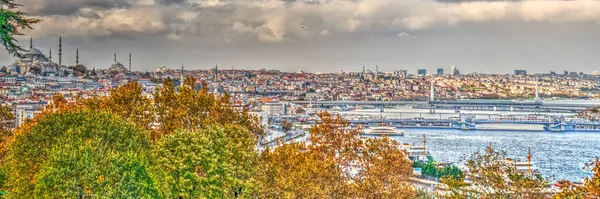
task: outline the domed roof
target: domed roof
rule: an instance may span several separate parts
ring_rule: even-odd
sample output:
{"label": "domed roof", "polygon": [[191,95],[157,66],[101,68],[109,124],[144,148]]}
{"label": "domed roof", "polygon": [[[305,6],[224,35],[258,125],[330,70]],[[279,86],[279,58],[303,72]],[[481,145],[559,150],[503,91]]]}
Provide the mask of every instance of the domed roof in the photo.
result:
{"label": "domed roof", "polygon": [[25,54],[30,55],[43,55],[42,53],[39,49],[33,48],[28,52]]}

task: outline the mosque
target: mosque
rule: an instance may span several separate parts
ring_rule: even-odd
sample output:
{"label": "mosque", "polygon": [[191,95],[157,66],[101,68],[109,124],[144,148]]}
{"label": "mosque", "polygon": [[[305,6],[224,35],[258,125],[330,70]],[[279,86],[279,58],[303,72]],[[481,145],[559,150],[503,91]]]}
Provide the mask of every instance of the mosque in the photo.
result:
{"label": "mosque", "polygon": [[[58,64],[52,61],[52,54],[51,49],[49,50],[48,57],[45,55],[38,49],[33,46],[33,38],[30,39],[30,43],[29,50],[22,55],[18,60],[8,66],[8,70],[15,74],[24,75],[32,75],[36,74],[45,75],[55,75],[57,76],[64,75],[68,69],[62,65],[62,37],[59,37]],[[77,53],[77,63],[78,61],[78,51]]]}
{"label": "mosque", "polygon": [[105,70],[110,74],[114,74],[123,73],[127,72],[131,70],[131,53],[129,53],[129,69],[128,69],[122,64],[118,61],[117,60],[117,55],[115,52],[114,57],[113,64],[108,68]]}

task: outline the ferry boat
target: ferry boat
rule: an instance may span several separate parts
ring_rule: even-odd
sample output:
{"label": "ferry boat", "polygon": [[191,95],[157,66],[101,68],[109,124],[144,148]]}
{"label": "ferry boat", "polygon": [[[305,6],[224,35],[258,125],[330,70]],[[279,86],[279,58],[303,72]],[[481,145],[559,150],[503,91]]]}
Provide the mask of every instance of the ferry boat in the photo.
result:
{"label": "ferry boat", "polygon": [[395,127],[391,126],[384,125],[380,125],[378,126],[369,127],[368,129],[365,129],[364,134],[367,135],[379,135],[398,136],[403,136],[405,132],[397,130]]}

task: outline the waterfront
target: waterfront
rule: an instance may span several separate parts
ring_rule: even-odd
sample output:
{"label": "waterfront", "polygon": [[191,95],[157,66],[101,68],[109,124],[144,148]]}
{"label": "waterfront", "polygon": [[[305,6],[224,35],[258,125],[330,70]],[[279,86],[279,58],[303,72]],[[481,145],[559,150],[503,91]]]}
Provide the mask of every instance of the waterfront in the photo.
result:
{"label": "waterfront", "polygon": [[[468,157],[475,152],[483,150],[491,143],[496,149],[506,151],[508,157],[525,160],[529,146],[533,155],[532,161],[536,163],[539,170],[545,177],[549,177],[553,181],[563,179],[580,181],[591,174],[590,170],[582,169],[585,163],[591,162],[600,152],[600,133],[574,132],[561,133],[542,131],[521,131],[505,130],[483,131],[479,130],[467,131],[448,129],[402,129],[405,133],[405,137],[393,137],[401,142],[422,145],[422,136],[427,135],[427,146],[429,151],[436,160],[447,162],[454,162],[461,166]],[[383,113],[374,109],[343,112],[348,117],[359,115],[382,116],[388,119],[393,118],[407,118],[420,117],[433,119],[455,117],[459,114],[450,110],[442,110],[435,114],[429,114],[427,110],[402,108],[388,109]],[[520,112],[477,111],[470,111],[479,118],[496,117],[500,115],[508,115],[523,116],[535,113]],[[562,114],[568,116],[574,114]]]}
{"label": "waterfront", "polygon": [[530,146],[533,156],[532,161],[535,162],[540,172],[546,177],[550,177],[552,181],[563,179],[580,181],[591,174],[590,170],[582,169],[585,163],[590,162],[600,153],[600,133],[562,133],[542,132],[520,131],[473,131],[445,130],[433,129],[429,130],[411,129],[405,129],[405,137],[394,137],[399,141],[405,143],[414,143],[420,145],[422,144],[423,134],[427,136],[427,144],[428,150],[436,160],[448,162],[455,162],[462,165],[467,158],[474,152],[482,150],[491,143],[496,149],[506,151],[508,157],[522,160],[526,160],[527,150]]}

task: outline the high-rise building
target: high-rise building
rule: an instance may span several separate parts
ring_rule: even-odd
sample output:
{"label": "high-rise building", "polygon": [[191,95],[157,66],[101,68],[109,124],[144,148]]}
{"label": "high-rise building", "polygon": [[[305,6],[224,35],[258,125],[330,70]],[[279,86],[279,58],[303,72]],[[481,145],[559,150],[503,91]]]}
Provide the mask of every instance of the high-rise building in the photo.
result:
{"label": "high-rise building", "polygon": [[427,73],[426,69],[418,69],[417,72],[418,75],[422,75],[423,76],[427,75]]}
{"label": "high-rise building", "polygon": [[443,75],[444,73],[444,72],[443,68],[438,68],[437,71],[437,75]]}
{"label": "high-rise building", "polygon": [[514,70],[514,74],[517,75],[527,75],[527,71],[525,70]]}
{"label": "high-rise building", "polygon": [[568,76],[569,75],[569,71],[565,70],[564,71],[564,76]]}
{"label": "high-rise building", "polygon": [[450,74],[451,76],[455,76],[460,75],[459,69],[455,66],[451,66],[450,69]]}

